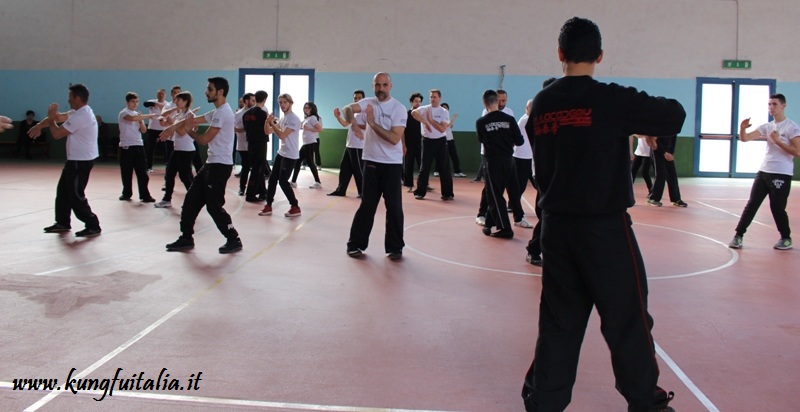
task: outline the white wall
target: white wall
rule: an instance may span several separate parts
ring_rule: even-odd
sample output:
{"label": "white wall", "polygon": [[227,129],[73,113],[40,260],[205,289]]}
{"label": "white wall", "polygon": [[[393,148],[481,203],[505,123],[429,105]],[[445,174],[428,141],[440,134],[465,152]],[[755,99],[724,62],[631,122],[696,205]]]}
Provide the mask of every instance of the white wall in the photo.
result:
{"label": "white wall", "polygon": [[[232,70],[248,67],[303,67],[325,72],[374,72],[382,69],[394,73],[495,74],[504,63],[507,74],[554,75],[561,71],[555,55],[558,30],[565,20],[574,15],[591,18],[599,25],[604,37],[605,59],[598,69],[598,76],[662,78],[727,77],[775,78],[781,81],[800,81],[800,51],[794,30],[800,19],[800,8],[795,0],[534,0],[530,1],[508,0],[162,0],[0,0],[0,70]],[[721,70],[722,59],[752,59],[752,71]],[[290,50],[293,58],[287,62],[266,61],[261,59],[262,50]]]}

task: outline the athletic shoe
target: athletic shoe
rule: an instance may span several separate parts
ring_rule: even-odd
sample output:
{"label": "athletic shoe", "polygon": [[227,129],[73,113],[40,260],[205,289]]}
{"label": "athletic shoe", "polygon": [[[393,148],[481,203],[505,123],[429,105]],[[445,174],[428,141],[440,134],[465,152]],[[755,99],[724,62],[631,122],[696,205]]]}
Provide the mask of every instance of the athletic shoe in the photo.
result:
{"label": "athletic shoe", "polygon": [[686,208],[687,206],[688,208],[688,204],[681,200],[677,200],[679,201],[672,202],[673,206]]}
{"label": "athletic shoe", "polygon": [[58,224],[60,223],[56,223],[52,225],[44,228],[44,232],[47,233],[60,233],[69,232],[71,229],[71,227],[66,225]]}
{"label": "athletic shoe", "polygon": [[792,241],[790,238],[782,238],[774,245],[774,249],[781,250],[788,250],[793,248]]}
{"label": "athletic shoe", "polygon": [[156,201],[157,200],[151,197],[145,197],[147,198],[142,198],[141,201],[143,203],[155,203]]}
{"label": "athletic shoe", "polygon": [[127,196],[121,195],[118,199],[121,201],[129,201],[131,200],[131,196]]}
{"label": "athletic shoe", "polygon": [[454,177],[464,178],[468,176],[467,175],[461,172],[458,172],[454,174]]}
{"label": "athletic shoe", "polygon": [[658,201],[656,201],[651,199],[647,201],[647,204],[651,206],[660,207],[662,206],[662,202]]}
{"label": "athletic shoe", "polygon": [[292,188],[297,188],[297,186],[296,182],[289,182]]}
{"label": "athletic shoe", "polygon": [[90,228],[88,227],[84,229],[75,233],[75,237],[92,237],[97,236],[101,234],[101,229],[100,227],[96,227]]}
{"label": "athletic shoe", "polygon": [[482,230],[482,233],[486,236],[491,236],[492,232],[491,231],[491,227],[487,226],[484,226]]}
{"label": "athletic shoe", "polygon": [[481,226],[485,226],[485,224],[486,218],[483,216],[480,216],[476,217],[476,224]]}
{"label": "athletic shoe", "polygon": [[513,238],[513,231],[509,228],[505,229],[503,229],[496,232],[490,234],[491,237],[507,239]]}
{"label": "athletic shoe", "polygon": [[540,255],[534,255],[528,254],[526,257],[526,262],[527,262],[535,266],[542,266],[543,261]]}
{"label": "athletic shoe", "polygon": [[264,201],[263,200],[257,197],[253,197],[247,196],[245,199],[246,202],[256,203],[260,202]]}
{"label": "athletic shoe", "polygon": [[228,239],[226,243],[218,249],[220,254],[225,254],[234,253],[242,250],[242,243],[239,237],[232,239]]}
{"label": "athletic shoe", "polygon": [[523,218],[523,219],[518,222],[514,222],[514,226],[516,226],[524,228],[533,228],[533,224],[532,226],[527,220]]}
{"label": "athletic shoe", "polygon": [[390,260],[396,261],[402,259],[402,251],[391,251],[393,252],[389,252],[388,255],[387,255]]}
{"label": "athletic shoe", "polygon": [[434,177],[439,177],[439,172],[434,172]]}
{"label": "athletic shoe", "polygon": [[414,187],[412,186],[408,186],[407,192],[410,193],[414,192]]}
{"label": "athletic shoe", "polygon": [[730,243],[727,245],[731,248],[738,249],[742,248],[743,244],[743,240],[742,236],[735,235],[737,236],[734,236]]}
{"label": "athletic shoe", "polygon": [[348,248],[347,251],[347,255],[351,257],[358,257],[362,255],[363,255],[363,251],[361,249],[357,248]]}
{"label": "athletic shoe", "polygon": [[174,242],[166,245],[167,251],[180,251],[193,249],[195,245],[192,237],[181,236]]}
{"label": "athletic shoe", "polygon": [[343,197],[347,195],[343,192],[337,190],[327,194],[329,196],[336,196]]}
{"label": "athletic shoe", "polygon": [[415,197],[414,198],[418,200],[420,200],[424,199],[424,196],[422,195],[417,194],[413,196]]}
{"label": "athletic shoe", "polygon": [[309,188],[314,189],[322,188],[322,186],[320,182],[315,182],[315,183],[309,186]]}
{"label": "athletic shoe", "polygon": [[482,181],[483,180],[477,178],[469,181],[472,183],[481,183]]}
{"label": "athletic shoe", "polygon": [[284,214],[285,217],[293,217],[300,216],[301,214],[301,209],[297,206],[291,206],[289,210],[289,211]]}
{"label": "athletic shoe", "polygon": [[245,195],[245,191],[244,190],[240,190],[238,193],[239,196],[243,196]]}
{"label": "athletic shoe", "polygon": [[148,168],[150,169],[147,169],[147,173],[153,173],[153,169],[152,168]]}
{"label": "athletic shoe", "polygon": [[235,179],[236,178],[240,178],[241,174],[241,172],[234,174]]}
{"label": "athletic shoe", "polygon": [[440,198],[444,201],[452,201],[454,200],[454,196],[443,196]]}
{"label": "athletic shoe", "polygon": [[154,204],[154,207],[157,208],[171,208],[172,206],[170,201],[163,201],[163,200],[159,202]]}
{"label": "athletic shoe", "polygon": [[271,205],[265,205],[262,210],[257,214],[260,216],[267,216],[272,215],[272,209]]}

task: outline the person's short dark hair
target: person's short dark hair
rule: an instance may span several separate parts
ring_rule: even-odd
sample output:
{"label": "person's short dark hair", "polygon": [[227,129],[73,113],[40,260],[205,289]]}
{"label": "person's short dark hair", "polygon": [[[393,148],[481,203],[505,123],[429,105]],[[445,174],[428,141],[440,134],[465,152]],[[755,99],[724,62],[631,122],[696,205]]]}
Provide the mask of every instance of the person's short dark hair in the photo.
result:
{"label": "person's short dark hair", "polygon": [[128,92],[125,97],[127,103],[134,99],[138,99],[138,94],[134,92]]}
{"label": "person's short dark hair", "polygon": [[260,103],[266,101],[268,94],[267,92],[262,90],[258,90],[255,94],[255,98],[257,103]]}
{"label": "person's short dark hair", "polygon": [[353,95],[360,94],[362,99],[366,96],[365,92],[362,90],[356,90],[352,93],[355,94]]}
{"label": "person's short dark hair", "polygon": [[30,115],[33,116],[35,116],[35,112],[33,110],[30,110],[26,111],[26,117]]}
{"label": "person's short dark hair", "polygon": [[559,47],[563,54],[566,61],[574,63],[593,63],[599,58],[602,52],[602,42],[599,27],[592,21],[584,18],[574,17],[564,23],[561,29],[558,42]]}
{"label": "person's short dark hair", "polygon": [[177,85],[175,85],[171,88],[171,92],[177,90],[179,91],[182,90],[181,86]]}
{"label": "person's short dark hair", "polygon": [[497,89],[496,92],[497,95],[507,95],[508,93],[503,89]]}
{"label": "person's short dark hair", "polygon": [[187,102],[186,105],[186,109],[190,111],[193,100],[193,97],[190,91],[183,91],[179,93],[178,93],[175,98],[177,99],[181,99]]}
{"label": "person's short dark hair", "polygon": [[409,102],[413,102],[415,98],[419,98],[421,103],[424,99],[423,95],[419,92],[415,92],[410,95]]}
{"label": "person's short dark hair", "polygon": [[494,90],[488,89],[490,90],[486,90],[483,94],[483,101],[486,105],[490,105],[497,104],[498,102],[498,92]]}
{"label": "person's short dark hair", "polygon": [[779,93],[774,94],[770,95],[770,99],[775,99],[779,100],[782,104],[786,104],[786,99],[784,95]]}
{"label": "person's short dark hair", "polygon": [[442,94],[440,90],[438,89],[430,89],[429,92],[431,94],[437,94],[440,98]]}
{"label": "person's short dark hair", "polygon": [[208,78],[208,82],[213,84],[216,90],[223,90],[223,96],[226,97],[229,91],[229,84],[226,78],[220,77],[212,77]]}
{"label": "person's short dark hair", "polygon": [[242,95],[242,99],[245,101],[246,101],[250,99],[250,97],[254,97],[254,94],[252,93],[246,93]]}
{"label": "person's short dark hair", "polygon": [[450,108],[448,103],[442,103],[439,105],[445,108],[449,111],[449,107]]}
{"label": "person's short dark hair", "polygon": [[557,78],[553,77],[551,77],[542,82],[542,88],[545,88],[557,80]]}
{"label": "person's short dark hair", "polygon": [[84,103],[88,103],[89,97],[89,92],[88,88],[84,85],[79,83],[80,84],[74,84],[69,86],[69,90],[73,96],[78,98]]}

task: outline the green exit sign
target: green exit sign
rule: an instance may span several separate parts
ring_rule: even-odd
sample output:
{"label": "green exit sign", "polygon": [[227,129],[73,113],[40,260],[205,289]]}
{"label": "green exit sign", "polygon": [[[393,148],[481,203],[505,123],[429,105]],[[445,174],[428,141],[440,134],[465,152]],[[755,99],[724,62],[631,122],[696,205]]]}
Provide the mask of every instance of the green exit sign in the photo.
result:
{"label": "green exit sign", "polygon": [[723,60],[722,69],[752,69],[752,62],[749,60]]}
{"label": "green exit sign", "polygon": [[288,60],[290,57],[290,52],[288,51],[264,51],[263,54],[263,59],[278,60]]}

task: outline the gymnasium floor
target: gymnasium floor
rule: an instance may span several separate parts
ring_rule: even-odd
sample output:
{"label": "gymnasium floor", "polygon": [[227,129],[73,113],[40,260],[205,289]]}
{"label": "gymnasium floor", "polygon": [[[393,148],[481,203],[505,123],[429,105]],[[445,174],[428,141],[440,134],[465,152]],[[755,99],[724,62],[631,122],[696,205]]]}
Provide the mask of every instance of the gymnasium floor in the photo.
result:
{"label": "gymnasium floor", "polygon": [[[358,203],[352,184],[347,199],[326,196],[336,185],[336,171],[322,171],[323,190],[308,189],[310,173],[302,172],[297,191],[303,215],[294,219],[282,217],[288,206],[279,190],[273,217],[258,217],[259,207],[236,195],[237,182],[229,182],[226,207],[243,239],[244,251],[229,256],[216,253],[224,241],[204,210],[197,223],[196,248],[188,253],[166,253],[163,245],[176,239],[184,188],[177,187],[172,209],[154,209],[150,203],[121,202],[118,166],[100,162],[92,172],[87,194],[104,232],[91,240],[41,232],[53,222],[53,201],[61,163],[0,162],[0,245],[0,411],[522,411],[521,383],[534,353],[541,270],[524,262],[525,246],[532,230],[516,228],[514,240],[486,238],[474,221],[481,186],[456,178],[455,202],[441,202],[437,190],[421,202],[404,192],[406,254],[400,262],[388,261],[383,252],[383,208],[379,212],[365,258],[358,260],[344,254],[349,225]],[[800,379],[800,250],[773,251],[778,235],[765,202],[738,252],[726,247],[748,195],[751,180],[693,178],[679,181],[688,208],[645,206],[643,182],[636,181],[637,205],[630,210],[649,273],[650,307],[661,368],[660,386],[677,394],[671,405],[678,411],[797,411],[796,386]],[[585,340],[571,411],[625,411],[625,401],[615,390],[608,352],[599,331],[599,319],[593,315]],[[62,390],[73,367],[72,378],[119,379],[166,381],[185,390],[116,390],[100,401],[104,391],[13,390],[14,378],[57,379]],[[800,222],[800,193],[792,192],[788,211],[796,230]],[[164,170],[151,175],[150,190],[158,198]],[[531,221],[534,191],[529,189],[523,198]],[[73,218],[73,231],[83,227]]]}

